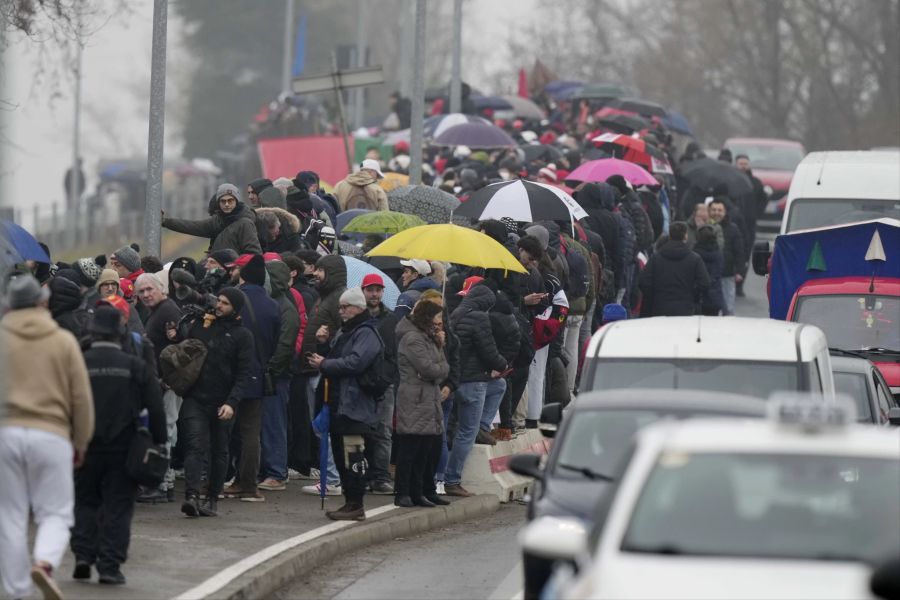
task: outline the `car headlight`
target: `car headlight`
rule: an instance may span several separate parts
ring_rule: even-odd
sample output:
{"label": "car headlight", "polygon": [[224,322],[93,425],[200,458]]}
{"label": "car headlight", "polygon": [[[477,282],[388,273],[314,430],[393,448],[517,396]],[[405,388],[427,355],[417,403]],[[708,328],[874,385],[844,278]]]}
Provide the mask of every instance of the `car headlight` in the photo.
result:
{"label": "car headlight", "polygon": [[764,191],[767,196],[771,196],[774,192],[774,189],[769,185],[765,185],[763,189],[764,189]]}

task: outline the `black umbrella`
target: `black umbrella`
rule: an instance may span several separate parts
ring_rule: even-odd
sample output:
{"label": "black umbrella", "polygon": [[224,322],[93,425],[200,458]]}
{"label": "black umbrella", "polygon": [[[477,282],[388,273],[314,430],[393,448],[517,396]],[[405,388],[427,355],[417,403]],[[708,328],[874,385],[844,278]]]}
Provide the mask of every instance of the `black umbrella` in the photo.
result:
{"label": "black umbrella", "polygon": [[636,113],[646,117],[650,117],[654,116],[663,117],[667,116],[667,110],[659,104],[644,100],[635,98],[623,98],[615,98],[606,103],[606,106],[622,110]]}
{"label": "black umbrella", "polygon": [[454,215],[476,218],[477,220],[497,219],[509,217],[518,222],[533,222],[545,220],[558,221],[572,221],[585,217],[586,213],[567,193],[557,187],[524,180],[515,180],[487,185],[472,194],[470,198],[456,209]]}
{"label": "black umbrella", "polygon": [[530,162],[535,160],[554,161],[561,159],[564,156],[562,150],[555,146],[544,144],[528,144],[521,147],[526,162]]}
{"label": "black umbrella", "polygon": [[722,184],[727,187],[729,196],[735,198],[752,191],[752,184],[744,173],[730,164],[707,157],[692,160],[679,167],[679,176],[696,188],[709,191]]}
{"label": "black umbrella", "polygon": [[418,216],[430,224],[448,223],[452,212],[459,206],[460,201],[452,195],[433,187],[422,185],[416,186],[401,186],[389,192],[388,197],[389,207],[391,211],[401,212]]}
{"label": "black umbrella", "polygon": [[613,115],[599,120],[599,124],[603,127],[617,133],[628,135],[633,133],[650,127],[651,123],[642,117],[626,115]]}

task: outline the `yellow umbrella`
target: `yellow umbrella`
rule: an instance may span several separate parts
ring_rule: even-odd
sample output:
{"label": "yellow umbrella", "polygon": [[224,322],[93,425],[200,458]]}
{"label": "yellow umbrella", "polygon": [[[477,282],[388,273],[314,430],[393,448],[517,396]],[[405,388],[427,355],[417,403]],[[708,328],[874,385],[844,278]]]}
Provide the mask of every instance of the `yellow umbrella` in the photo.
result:
{"label": "yellow umbrella", "polygon": [[523,273],[528,273],[521,264],[506,248],[490,237],[477,231],[451,224],[437,224],[414,227],[400,232],[374,248],[367,254],[371,256],[387,256],[408,259],[414,258],[455,263],[475,267],[503,269]]}
{"label": "yellow umbrella", "polygon": [[384,177],[378,181],[380,187],[386,191],[384,192],[389,192],[399,187],[409,185],[409,176],[404,174],[392,172],[384,173]]}

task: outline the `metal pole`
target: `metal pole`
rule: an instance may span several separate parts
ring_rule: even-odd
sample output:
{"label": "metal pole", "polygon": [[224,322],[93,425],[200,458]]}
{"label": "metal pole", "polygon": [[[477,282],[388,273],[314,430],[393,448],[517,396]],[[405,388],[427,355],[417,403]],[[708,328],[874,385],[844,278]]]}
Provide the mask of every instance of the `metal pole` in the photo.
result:
{"label": "metal pole", "polygon": [[[366,66],[367,24],[366,12],[365,8],[367,5],[366,0],[359,0],[359,5],[357,11],[357,20],[356,59],[355,63],[357,68],[362,68]],[[355,128],[361,127],[363,123],[364,105],[365,91],[363,87],[359,87],[354,92],[354,117],[353,122]]]}
{"label": "metal pole", "polygon": [[343,90],[339,73],[336,55],[332,53],[333,73],[332,77],[338,106],[339,117],[344,148],[347,161],[348,169],[352,171],[353,165],[353,159],[349,145],[348,133],[343,98]]}
{"label": "metal pole", "polygon": [[450,96],[449,98],[450,102],[449,111],[455,113],[461,112],[461,57],[462,35],[462,6],[463,0],[454,0],[453,11],[453,36],[452,59],[450,88],[449,92]]}
{"label": "metal pole", "polygon": [[425,90],[424,79],[426,44],[425,38],[426,30],[426,0],[416,0],[414,58],[411,117],[410,154],[409,180],[411,185],[421,185],[423,133],[423,121],[425,98]]}
{"label": "metal pole", "polygon": [[282,72],[281,89],[283,93],[291,93],[292,71],[294,43],[295,9],[295,5],[294,0],[285,0],[285,24],[283,46],[283,55]]}
{"label": "metal pole", "polygon": [[82,61],[83,45],[81,37],[81,22],[79,13],[76,17],[76,40],[77,46],[76,55],[74,109],[72,151],[72,176],[69,183],[67,209],[69,211],[78,211],[79,197],[78,189],[80,181],[79,176],[81,172],[80,165],[78,164],[80,143],[80,117],[82,74]]}
{"label": "metal pole", "polygon": [[413,15],[414,9],[413,0],[403,0],[401,5],[402,15],[400,58],[399,72],[400,76],[399,89],[401,96],[405,98],[409,98],[411,94],[411,68],[410,61],[412,36],[413,34]]}
{"label": "metal pole", "polygon": [[146,201],[144,224],[145,253],[159,257],[161,253],[161,216],[163,191],[162,186],[165,110],[165,89],[167,26],[167,0],[154,0],[150,96]]}

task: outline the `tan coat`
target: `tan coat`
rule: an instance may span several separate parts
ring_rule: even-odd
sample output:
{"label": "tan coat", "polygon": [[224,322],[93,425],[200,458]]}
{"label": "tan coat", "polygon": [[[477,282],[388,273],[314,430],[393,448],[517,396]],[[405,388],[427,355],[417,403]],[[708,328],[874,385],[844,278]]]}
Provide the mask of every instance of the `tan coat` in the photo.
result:
{"label": "tan coat", "polygon": [[367,173],[361,171],[350,175],[335,186],[333,192],[342,211],[353,209],[363,209],[383,211],[389,210],[387,194],[378,183],[376,178]]}
{"label": "tan coat", "polygon": [[70,439],[76,451],[83,454],[92,438],[94,430],[94,407],[90,382],[81,350],[74,336],[58,326],[45,308],[28,308],[9,312],[0,321],[0,343],[6,401],[0,405],[0,425],[40,429]]}

